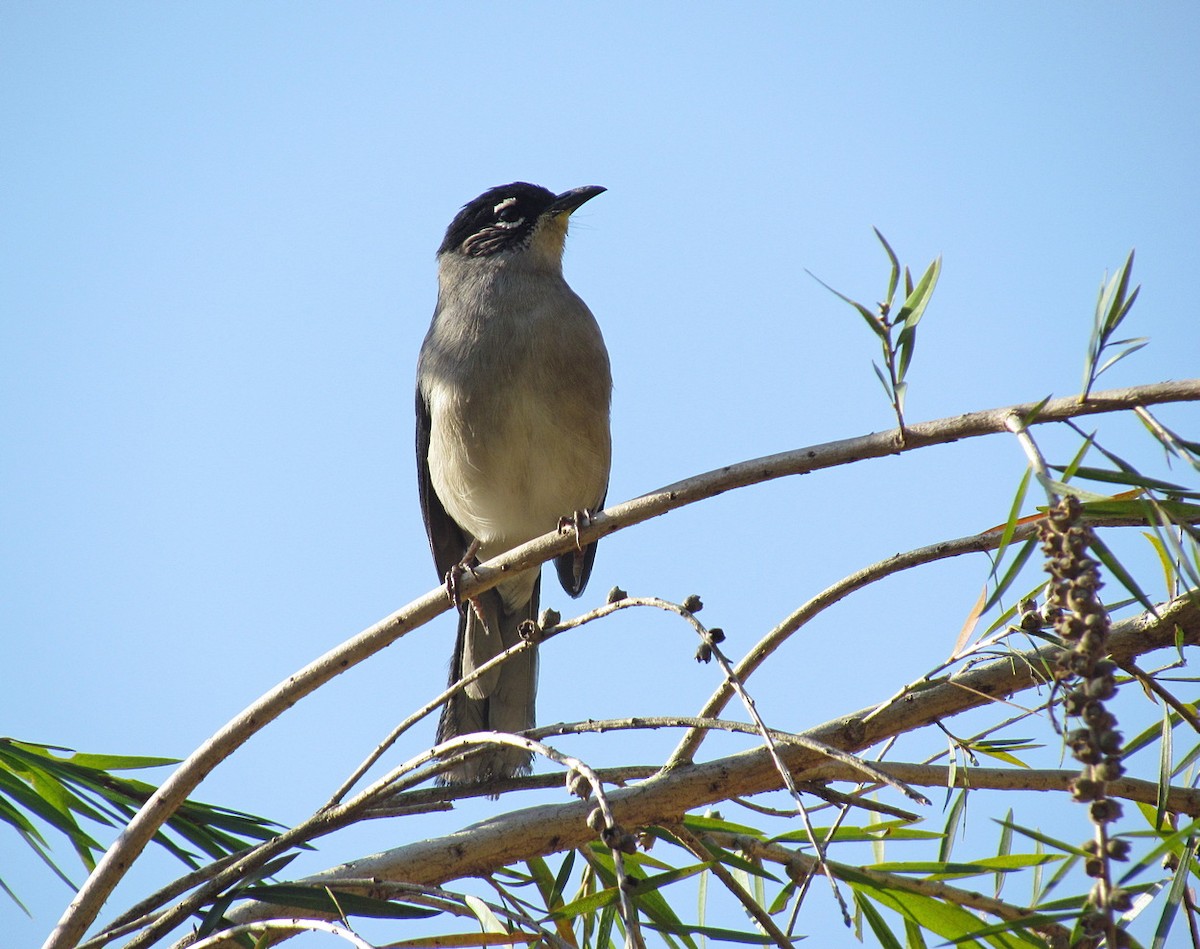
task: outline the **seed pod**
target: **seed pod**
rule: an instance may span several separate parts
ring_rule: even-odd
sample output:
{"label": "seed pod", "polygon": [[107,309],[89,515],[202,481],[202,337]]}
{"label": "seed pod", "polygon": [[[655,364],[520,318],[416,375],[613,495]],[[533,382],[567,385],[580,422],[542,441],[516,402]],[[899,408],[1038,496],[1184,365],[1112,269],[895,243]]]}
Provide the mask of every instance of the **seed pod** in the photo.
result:
{"label": "seed pod", "polygon": [[1123,812],[1120,803],[1114,799],[1106,798],[1106,799],[1093,801],[1089,808],[1089,814],[1094,823],[1101,824],[1117,820],[1121,817]]}

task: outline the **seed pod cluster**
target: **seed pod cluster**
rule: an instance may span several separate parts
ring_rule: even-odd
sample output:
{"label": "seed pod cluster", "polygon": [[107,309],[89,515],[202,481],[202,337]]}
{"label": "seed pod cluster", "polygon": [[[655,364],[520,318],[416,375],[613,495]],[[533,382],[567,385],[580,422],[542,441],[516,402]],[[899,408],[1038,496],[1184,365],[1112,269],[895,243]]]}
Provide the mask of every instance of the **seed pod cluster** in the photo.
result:
{"label": "seed pod cluster", "polygon": [[1104,704],[1116,694],[1116,665],[1106,656],[1111,621],[1098,596],[1101,584],[1097,561],[1087,555],[1094,535],[1089,527],[1080,524],[1081,505],[1078,499],[1068,495],[1052,508],[1040,525],[1040,538],[1049,574],[1048,597],[1041,614],[1053,625],[1064,646],[1053,659],[1053,674],[1064,692],[1063,712],[1080,723],[1065,734],[1066,746],[1081,765],[1080,775],[1071,783],[1074,800],[1086,804],[1096,835],[1083,846],[1089,856],[1084,865],[1087,873],[1098,880],[1089,900],[1093,909],[1085,916],[1085,930],[1112,931],[1114,916],[1128,907],[1129,895],[1112,886],[1109,861],[1128,859],[1128,844],[1108,836],[1107,826],[1122,816],[1119,802],[1107,796],[1106,784],[1124,773],[1121,757],[1123,739],[1115,717]]}

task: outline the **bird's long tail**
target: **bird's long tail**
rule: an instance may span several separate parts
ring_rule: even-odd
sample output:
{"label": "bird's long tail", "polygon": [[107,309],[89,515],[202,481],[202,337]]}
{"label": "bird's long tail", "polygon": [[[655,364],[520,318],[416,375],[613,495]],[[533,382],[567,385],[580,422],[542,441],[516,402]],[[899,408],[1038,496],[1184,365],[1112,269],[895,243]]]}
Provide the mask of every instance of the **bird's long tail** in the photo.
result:
{"label": "bird's long tail", "polygon": [[[534,726],[537,679],[537,650],[535,646],[519,653],[454,695],[443,709],[438,728],[438,742],[461,735],[481,731],[519,732]],[[539,603],[540,576],[528,602],[512,611],[506,611],[497,590],[488,591],[478,599],[479,608],[487,619],[486,625],[469,602],[460,607],[457,637],[448,680],[453,684],[502,651],[520,642],[519,625],[527,619],[536,621]],[[531,766],[531,754],[510,746],[492,745],[441,776],[442,783],[456,785],[473,783],[527,773]]]}

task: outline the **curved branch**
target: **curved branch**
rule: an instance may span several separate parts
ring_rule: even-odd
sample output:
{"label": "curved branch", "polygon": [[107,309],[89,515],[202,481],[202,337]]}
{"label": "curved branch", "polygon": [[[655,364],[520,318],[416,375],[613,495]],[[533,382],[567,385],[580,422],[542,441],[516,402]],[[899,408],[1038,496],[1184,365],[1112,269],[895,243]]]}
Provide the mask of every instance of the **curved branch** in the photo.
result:
{"label": "curved branch", "polygon": [[[441,586],[400,609],[309,664],[270,690],[219,730],[187,758],[143,806],[101,858],[60,919],[42,949],[68,949],[78,943],[119,880],[162,825],[212,769],[255,734],[306,695],[450,608]],[[681,481],[602,512],[578,533],[549,533],[483,565],[462,583],[462,596],[469,598],[490,589],[509,574],[535,566],[580,544],[590,543],[616,531],[729,490],[761,482],[972,437],[1006,431],[1006,421],[1014,412],[1029,415],[1034,403],[965,414],[906,427],[903,434],[895,430],[813,446],[735,464]],[[1040,407],[1037,424],[1167,402],[1200,401],[1200,380],[1186,380],[1094,393],[1082,401],[1077,398],[1052,399]]]}
{"label": "curved branch", "polygon": [[[745,655],[733,669],[734,677],[743,682],[767,660],[788,638],[822,612],[857,591],[885,577],[913,568],[953,557],[995,549],[1000,546],[1006,528],[1002,525],[978,534],[945,541],[897,554],[861,569],[835,583],[807,601],[762,637]],[[705,729],[695,728],[686,733],[664,767],[668,770],[691,761],[706,735]],[[730,682],[722,682],[715,690],[698,714],[701,719],[719,716],[736,692]],[[1123,526],[1145,524],[1126,517],[1085,518],[1091,526]],[[1017,524],[1010,541],[1019,543],[1037,535],[1037,521]]]}

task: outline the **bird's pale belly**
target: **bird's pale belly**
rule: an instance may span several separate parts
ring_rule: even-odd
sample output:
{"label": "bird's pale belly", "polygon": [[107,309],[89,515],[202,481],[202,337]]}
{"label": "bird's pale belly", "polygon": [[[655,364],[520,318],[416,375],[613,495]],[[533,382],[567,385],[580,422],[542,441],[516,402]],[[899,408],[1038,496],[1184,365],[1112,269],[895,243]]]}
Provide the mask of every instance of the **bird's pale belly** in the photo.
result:
{"label": "bird's pale belly", "polygon": [[[546,401],[531,400],[498,413],[493,405],[485,417],[447,408],[453,400],[444,393],[431,393],[431,428],[430,473],[434,489],[450,517],[480,541],[479,560],[489,559],[555,528],[562,517],[600,505],[606,487],[609,457],[594,450],[595,440],[570,429]],[[519,602],[530,593],[536,575],[531,573],[502,586],[503,599]],[[597,418],[597,424],[607,432],[606,418]]]}

